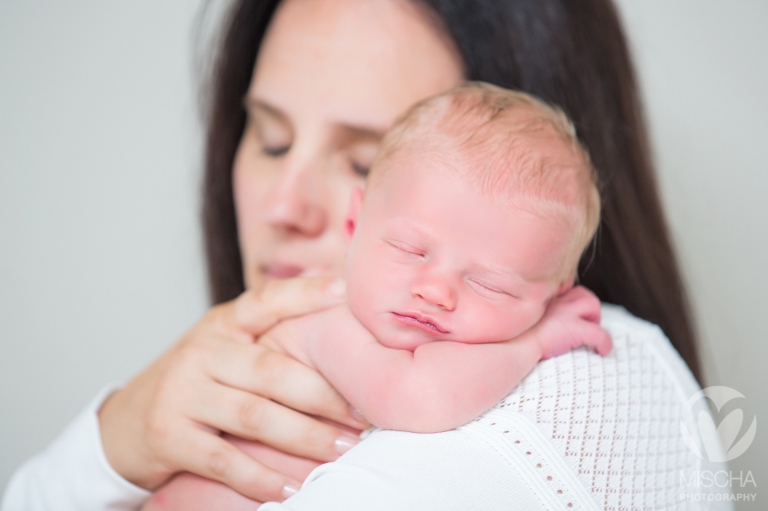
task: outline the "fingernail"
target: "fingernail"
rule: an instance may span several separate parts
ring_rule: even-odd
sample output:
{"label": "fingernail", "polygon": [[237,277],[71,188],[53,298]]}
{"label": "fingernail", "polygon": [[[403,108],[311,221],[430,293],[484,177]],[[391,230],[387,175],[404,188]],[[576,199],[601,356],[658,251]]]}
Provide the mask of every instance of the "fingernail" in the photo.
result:
{"label": "fingernail", "polygon": [[302,277],[314,277],[321,276],[328,271],[327,267],[322,266],[320,267],[315,267],[304,270],[301,274]]}
{"label": "fingernail", "polygon": [[284,500],[292,496],[298,492],[300,487],[299,483],[290,483],[283,487],[282,492],[282,496]]}
{"label": "fingernail", "polygon": [[348,451],[353,447],[359,443],[359,438],[351,436],[343,435],[335,440],[334,444],[336,453],[340,455],[344,454]]}
{"label": "fingernail", "polygon": [[335,280],[328,286],[327,291],[328,295],[335,298],[343,298],[346,294],[346,287],[345,282],[343,278],[339,278]]}
{"label": "fingernail", "polygon": [[350,406],[350,413],[351,417],[359,422],[366,424],[368,424],[367,420],[359,410],[353,406]]}

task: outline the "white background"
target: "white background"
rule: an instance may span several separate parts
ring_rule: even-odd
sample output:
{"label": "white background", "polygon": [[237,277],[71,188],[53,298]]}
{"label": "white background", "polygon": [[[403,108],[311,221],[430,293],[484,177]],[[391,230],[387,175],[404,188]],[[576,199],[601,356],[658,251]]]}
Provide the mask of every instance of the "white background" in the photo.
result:
{"label": "white background", "polygon": [[[206,299],[198,220],[198,193],[201,146],[196,104],[193,47],[199,1],[128,2],[0,0],[0,492],[18,463],[43,448],[106,382],[127,379],[159,354],[205,311]],[[645,98],[664,200],[697,315],[707,370],[707,384],[729,385],[743,393],[744,431],[754,415],[758,417],[757,437],[749,450],[730,465],[735,472],[752,470],[758,488],[734,489],[758,494],[758,502],[738,509],[758,509],[766,506],[761,486],[768,483],[767,400],[768,306],[765,262],[768,258],[768,29],[768,2],[760,0],[618,0],[630,36]]]}

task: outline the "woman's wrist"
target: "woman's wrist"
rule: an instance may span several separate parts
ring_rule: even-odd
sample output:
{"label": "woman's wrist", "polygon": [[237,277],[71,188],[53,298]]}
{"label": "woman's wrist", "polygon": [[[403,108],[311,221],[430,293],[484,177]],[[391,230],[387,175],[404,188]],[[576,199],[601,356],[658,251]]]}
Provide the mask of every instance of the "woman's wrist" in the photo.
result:
{"label": "woman's wrist", "polygon": [[143,426],[140,421],[132,411],[130,389],[122,388],[111,394],[103,403],[97,412],[102,446],[106,460],[115,472],[127,481],[137,486],[152,491],[162,484],[173,474],[167,470],[151,470],[155,463],[142,454],[148,451],[141,443]]}

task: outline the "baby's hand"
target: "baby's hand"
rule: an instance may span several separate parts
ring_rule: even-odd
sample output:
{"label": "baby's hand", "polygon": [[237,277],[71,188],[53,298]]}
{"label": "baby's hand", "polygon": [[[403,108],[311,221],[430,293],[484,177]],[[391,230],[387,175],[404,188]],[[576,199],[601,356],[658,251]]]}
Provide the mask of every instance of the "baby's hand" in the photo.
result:
{"label": "baby's hand", "polygon": [[542,353],[542,359],[552,358],[582,346],[592,346],[599,355],[607,355],[612,348],[612,340],[608,333],[600,327],[600,319],[601,305],[599,300],[592,292],[581,286],[576,286],[563,294],[552,299],[542,319],[534,328]]}

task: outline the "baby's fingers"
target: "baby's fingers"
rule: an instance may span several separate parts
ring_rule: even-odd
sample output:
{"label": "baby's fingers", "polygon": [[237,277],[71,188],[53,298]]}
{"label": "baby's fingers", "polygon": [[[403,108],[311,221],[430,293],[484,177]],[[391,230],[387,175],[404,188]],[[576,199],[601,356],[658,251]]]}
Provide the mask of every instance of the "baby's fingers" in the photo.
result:
{"label": "baby's fingers", "polygon": [[576,316],[588,321],[599,324],[601,312],[601,304],[599,299],[590,291],[582,286],[577,286],[572,289],[562,297],[566,299],[564,306],[568,308],[570,312]]}
{"label": "baby's fingers", "polygon": [[555,357],[582,346],[586,346],[593,347],[600,355],[606,355],[611,349],[612,345],[612,341],[608,333],[597,324],[589,321],[579,320],[577,321],[572,321],[558,329],[549,333],[547,337],[550,340],[542,344],[542,358],[546,359]]}
{"label": "baby's fingers", "polygon": [[610,353],[613,344],[610,335],[600,326],[594,323],[584,323],[582,334],[583,343],[584,345],[593,347],[599,355],[604,356]]}

